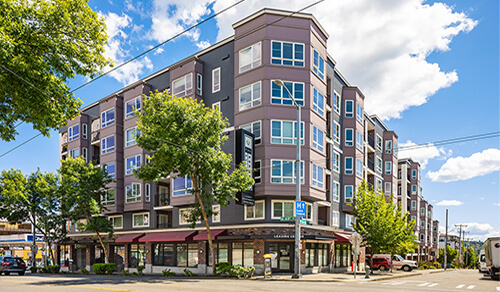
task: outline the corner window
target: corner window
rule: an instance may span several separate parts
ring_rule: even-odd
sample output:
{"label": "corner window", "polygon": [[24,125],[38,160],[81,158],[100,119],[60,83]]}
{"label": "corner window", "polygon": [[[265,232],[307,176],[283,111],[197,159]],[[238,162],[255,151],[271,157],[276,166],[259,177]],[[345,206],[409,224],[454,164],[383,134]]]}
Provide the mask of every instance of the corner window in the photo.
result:
{"label": "corner window", "polygon": [[172,95],[176,96],[177,97],[183,97],[190,96],[193,92],[193,80],[192,82],[193,75],[194,74],[190,73],[186,75],[177,79],[172,82]]}
{"label": "corner window", "polygon": [[313,90],[313,110],[317,111],[316,112],[322,116],[323,116],[324,112],[324,97],[315,87]]}
{"label": "corner window", "polygon": [[412,185],[412,194],[417,194],[417,185]]}
{"label": "corner window", "polygon": [[253,178],[254,178],[255,184],[261,183],[261,160],[255,160],[254,162],[254,166],[253,173],[254,171]]}
{"label": "corner window", "polygon": [[243,49],[239,51],[239,73],[242,73],[258,66],[261,65],[261,44],[259,41],[258,43]]}
{"label": "corner window", "polygon": [[351,100],[346,100],[345,103],[345,117],[348,118],[352,118],[354,115],[354,102]]}
{"label": "corner window", "polygon": [[108,177],[113,178],[115,178],[115,163],[113,162],[106,164],[103,165],[103,169],[107,171]]}
{"label": "corner window", "polygon": [[334,152],[332,156],[333,162],[333,170],[338,173],[340,170],[340,154],[334,150]]}
{"label": "corner window", "polygon": [[132,146],[136,144],[136,139],[139,135],[140,137],[140,130],[137,129],[137,127],[136,127],[126,130],[125,137],[125,146],[127,147]]}
{"label": "corner window", "polygon": [[108,110],[101,113],[101,128],[104,128],[113,124],[115,120],[115,112],[114,108],[112,108]]}
{"label": "corner window", "polygon": [[390,175],[392,171],[392,162],[388,161],[386,161],[385,164],[385,173],[386,175]]}
{"label": "corner window", "polygon": [[[277,183],[290,184],[295,183],[296,161],[286,160],[271,160],[272,167],[271,180],[272,183]],[[301,161],[300,166],[300,174],[301,184],[305,183],[304,182],[304,163],[305,162]]]}
{"label": "corner window", "polygon": [[298,105],[304,106],[304,83],[296,82],[283,82],[285,86],[280,86],[274,83],[274,80],[271,80],[271,104],[294,105],[293,101],[288,91],[292,94],[296,101]]}
{"label": "corner window", "polygon": [[87,124],[83,123],[85,124],[82,124],[82,139],[87,139],[88,128]]}
{"label": "corner window", "polygon": [[390,196],[392,193],[391,187],[391,183],[389,182],[385,182],[384,191],[384,192],[386,196]]}
{"label": "corner window", "polygon": [[319,130],[317,127],[313,125],[313,142],[312,144],[313,148],[317,149],[318,151],[323,152],[324,148],[324,135],[323,131]]}
{"label": "corner window", "polygon": [[203,84],[202,79],[202,75],[198,73],[197,76],[197,95],[202,95],[202,86]]}
{"label": "corner window", "polygon": [[141,201],[141,184],[139,183],[132,183],[131,185],[127,185],[126,188],[126,203],[139,202]]}
{"label": "corner window", "polygon": [[344,195],[345,203],[352,203],[353,201],[353,190],[354,190],[352,185],[346,185],[345,187],[345,191]]}
{"label": "corner window", "polygon": [[340,114],[341,104],[341,98],[340,94],[335,91],[334,90],[333,101],[333,107],[334,111]]}
{"label": "corner window", "polygon": [[386,140],[385,143],[385,153],[387,154],[391,154],[392,152],[392,141],[390,140]]}
{"label": "corner window", "polygon": [[313,72],[317,74],[321,79],[324,79],[325,63],[324,59],[320,56],[318,51],[314,49],[313,71]]}
{"label": "corner window", "polygon": [[417,170],[413,169],[412,172],[412,179],[417,179]]}
{"label": "corner window", "polygon": [[133,117],[135,115],[133,111],[137,109],[139,112],[141,109],[141,98],[139,97],[137,97],[125,103],[125,119]]}
{"label": "corner window", "polygon": [[243,125],[240,128],[252,133],[253,134],[254,134],[255,139],[254,141],[256,145],[261,143],[261,121],[257,121],[249,124]]}
{"label": "corner window", "polygon": [[214,93],[220,91],[221,80],[220,71],[220,67],[217,68],[212,70],[212,93]]}
{"label": "corner window", "polygon": [[334,120],[333,135],[334,141],[339,144],[340,144],[341,138],[341,128],[339,124],[335,121]]}
{"label": "corner window", "polygon": [[382,159],[378,157],[376,157],[376,171],[379,173],[383,172],[382,171]]}
{"label": "corner window", "polygon": [[332,226],[334,226],[338,227],[339,225],[339,212],[337,211],[333,211],[332,214]]}
{"label": "corner window", "polygon": [[304,65],[304,44],[298,43],[293,43],[276,41],[272,41],[271,48],[272,46],[271,59],[271,64],[280,65],[292,66],[303,67]]}
{"label": "corner window", "polygon": [[292,201],[272,201],[272,219],[281,219],[281,217],[293,217],[294,215],[294,202]]}
{"label": "corner window", "polygon": [[109,189],[105,192],[107,193],[101,197],[101,202],[102,204],[107,206],[108,205],[114,205],[115,203],[115,189]]}
{"label": "corner window", "polygon": [[108,219],[111,223],[114,229],[122,229],[123,227],[123,216],[121,215],[119,216],[109,216]]}
{"label": "corner window", "polygon": [[345,226],[347,229],[351,229],[351,230],[353,229],[353,225],[355,224],[354,216],[346,214],[345,216],[346,222]]}
{"label": "corner window", "polygon": [[353,173],[353,158],[351,157],[346,157],[345,160],[345,174],[348,175],[352,175]]}
{"label": "corner window", "polygon": [[264,206],[265,208],[265,202],[266,201],[263,200],[259,201],[255,201],[255,202],[254,206],[248,205],[245,206],[245,212],[244,217],[245,215],[245,220],[251,220],[264,219],[265,217]]}
{"label": "corner window", "polygon": [[79,125],[75,125],[71,127],[69,127],[68,132],[68,141],[70,142],[79,138]]}
{"label": "corner window", "polygon": [[78,148],[76,148],[69,151],[69,156],[73,158],[78,158],[80,155],[80,151],[79,151],[80,149]]}
{"label": "corner window", "polygon": [[101,139],[101,146],[102,146],[101,150],[101,154],[104,154],[109,153],[115,150],[115,139],[114,135]]}
{"label": "corner window", "polygon": [[239,89],[239,109],[240,111],[257,106],[261,104],[261,83],[260,81],[244,87],[243,87]]}
{"label": "corner window", "polygon": [[192,181],[190,177],[188,176],[184,176],[182,177],[177,177],[173,179],[173,191],[172,195],[175,196],[185,195],[190,194],[190,190],[192,189]]}
{"label": "corner window", "polygon": [[139,214],[133,214],[133,226],[134,228],[141,227],[149,227],[149,213],[141,213]]}
{"label": "corner window", "polygon": [[132,174],[134,170],[140,167],[141,165],[141,155],[137,155],[135,156],[129,157],[125,159],[125,164],[126,169],[125,174],[128,175]]}
{"label": "corner window", "polygon": [[322,189],[324,185],[324,174],[323,176],[324,171],[323,168],[315,164],[312,164],[312,185],[314,186]]}
{"label": "corner window", "polygon": [[332,201],[337,202],[339,202],[340,196],[340,184],[338,182],[334,181],[333,183],[332,192]]}
{"label": "corner window", "polygon": [[357,159],[356,160],[356,174],[357,176],[362,178],[363,176],[363,164],[361,160]]}
{"label": "corner window", "polygon": [[360,150],[362,151],[363,149],[363,135],[360,133],[362,132],[356,131],[356,147]]}
{"label": "corner window", "polygon": [[352,129],[346,129],[345,132],[345,146],[353,146],[354,144],[354,139],[353,134],[354,130]]}
{"label": "corner window", "polygon": [[376,149],[380,151],[382,151],[382,139],[377,133],[376,138]]}
{"label": "corner window", "polygon": [[[287,121],[271,120],[271,143],[280,144],[296,144],[297,122]],[[301,145],[304,145],[304,122],[301,122],[300,141]]]}
{"label": "corner window", "polygon": [[357,104],[356,116],[357,120],[361,123],[363,123],[363,108],[359,105],[361,104]]}

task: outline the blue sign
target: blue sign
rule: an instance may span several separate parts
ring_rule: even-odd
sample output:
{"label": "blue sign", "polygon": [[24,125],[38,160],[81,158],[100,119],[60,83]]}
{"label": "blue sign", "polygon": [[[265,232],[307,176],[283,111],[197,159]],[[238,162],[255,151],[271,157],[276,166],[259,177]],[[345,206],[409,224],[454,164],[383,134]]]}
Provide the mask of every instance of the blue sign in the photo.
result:
{"label": "blue sign", "polygon": [[303,201],[295,201],[295,216],[298,217],[306,217],[306,203]]}

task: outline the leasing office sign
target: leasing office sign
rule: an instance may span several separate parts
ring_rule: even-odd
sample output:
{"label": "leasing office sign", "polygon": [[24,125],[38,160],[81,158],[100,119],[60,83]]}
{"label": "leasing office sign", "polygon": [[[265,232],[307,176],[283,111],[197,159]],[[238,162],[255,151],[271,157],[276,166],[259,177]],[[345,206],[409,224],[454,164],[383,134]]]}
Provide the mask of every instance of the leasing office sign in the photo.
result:
{"label": "leasing office sign", "polygon": [[[255,176],[253,175],[254,169],[253,170],[254,163],[254,135],[250,132],[239,128],[236,132],[236,149],[235,153],[236,163],[238,165],[244,162],[251,175],[252,179]],[[254,196],[254,185],[252,187],[244,191],[238,193],[236,196],[238,199],[238,204],[247,205],[254,205],[255,201]]]}

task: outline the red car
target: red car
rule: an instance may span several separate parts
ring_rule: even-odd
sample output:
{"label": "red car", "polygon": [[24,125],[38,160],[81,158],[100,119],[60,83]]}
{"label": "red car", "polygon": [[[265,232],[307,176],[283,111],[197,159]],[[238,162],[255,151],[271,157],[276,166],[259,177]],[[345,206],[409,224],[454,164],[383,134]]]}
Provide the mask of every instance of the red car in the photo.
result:
{"label": "red car", "polygon": [[[389,270],[391,266],[391,262],[388,258],[380,257],[374,257],[373,260],[373,265],[372,269],[376,270],[378,269],[381,271],[385,271]],[[368,258],[367,263],[369,266],[370,264],[370,262]]]}

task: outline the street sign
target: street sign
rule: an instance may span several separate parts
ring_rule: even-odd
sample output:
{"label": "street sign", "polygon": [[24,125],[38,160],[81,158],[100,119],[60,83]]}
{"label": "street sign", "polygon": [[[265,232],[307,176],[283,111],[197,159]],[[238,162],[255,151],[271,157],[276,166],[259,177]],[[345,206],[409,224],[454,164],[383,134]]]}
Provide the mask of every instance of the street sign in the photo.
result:
{"label": "street sign", "polygon": [[303,201],[295,201],[295,216],[300,217],[306,217],[306,203]]}
{"label": "street sign", "polygon": [[300,224],[305,225],[307,224],[306,220],[300,220]]}
{"label": "street sign", "polygon": [[294,221],[295,219],[295,217],[282,217],[281,216],[280,221]]}

